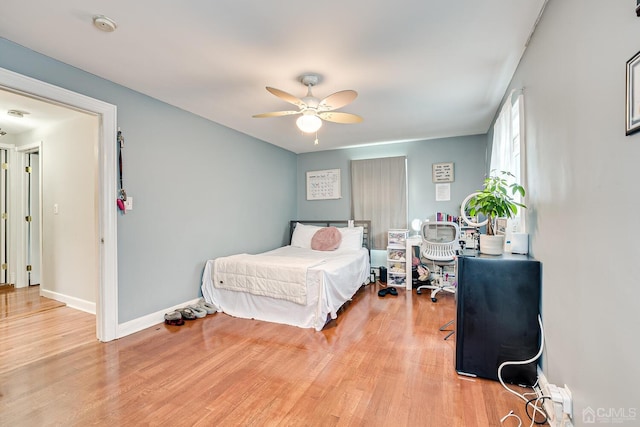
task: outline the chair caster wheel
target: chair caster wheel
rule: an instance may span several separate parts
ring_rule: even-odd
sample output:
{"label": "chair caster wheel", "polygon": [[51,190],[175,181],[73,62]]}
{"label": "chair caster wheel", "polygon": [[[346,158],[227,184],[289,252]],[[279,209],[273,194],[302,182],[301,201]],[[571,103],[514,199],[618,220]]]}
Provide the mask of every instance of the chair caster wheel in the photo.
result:
{"label": "chair caster wheel", "polygon": [[416,290],[416,293],[419,295],[422,293],[421,290]]}
{"label": "chair caster wheel", "polygon": [[433,303],[437,302],[437,298],[433,297],[432,299],[431,297],[432,302],[435,302]]}

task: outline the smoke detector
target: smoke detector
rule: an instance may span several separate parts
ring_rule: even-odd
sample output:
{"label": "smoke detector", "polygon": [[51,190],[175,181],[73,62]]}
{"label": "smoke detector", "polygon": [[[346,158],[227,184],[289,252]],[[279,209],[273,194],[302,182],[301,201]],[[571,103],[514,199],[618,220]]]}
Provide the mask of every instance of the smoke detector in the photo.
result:
{"label": "smoke detector", "polygon": [[103,15],[97,15],[93,17],[93,23],[95,27],[102,31],[107,32],[113,32],[117,28],[117,24],[111,19]]}

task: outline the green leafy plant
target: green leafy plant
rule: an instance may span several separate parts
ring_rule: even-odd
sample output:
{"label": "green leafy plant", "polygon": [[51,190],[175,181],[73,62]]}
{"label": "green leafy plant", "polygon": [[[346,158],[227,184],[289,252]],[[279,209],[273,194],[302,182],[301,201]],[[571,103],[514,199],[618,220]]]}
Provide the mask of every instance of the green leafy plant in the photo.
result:
{"label": "green leafy plant", "polygon": [[516,183],[509,183],[509,178],[516,178],[513,174],[506,171],[502,171],[497,175],[494,169],[490,176],[484,180],[483,189],[468,201],[469,214],[473,216],[480,214],[484,215],[488,219],[486,233],[488,235],[495,235],[495,220],[500,217],[513,218],[517,213],[518,207],[527,208],[524,204],[518,202],[512,197],[518,193],[524,198],[525,191],[523,187]]}

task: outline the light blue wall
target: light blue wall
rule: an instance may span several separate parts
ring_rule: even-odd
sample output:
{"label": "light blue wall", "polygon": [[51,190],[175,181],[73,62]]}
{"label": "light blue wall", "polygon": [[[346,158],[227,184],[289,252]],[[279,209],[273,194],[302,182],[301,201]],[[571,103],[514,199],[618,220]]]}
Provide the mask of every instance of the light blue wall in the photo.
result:
{"label": "light blue wall", "polygon": [[207,259],[240,251],[253,253],[283,245],[287,236],[288,221],[296,215],[296,154],[255,139],[19,46],[0,38],[0,67],[116,105],[118,109],[117,121],[125,137],[124,164],[124,180],[128,194],[134,197],[134,210],[118,218],[118,237],[119,323],[125,322],[198,297],[202,270]]}
{"label": "light blue wall", "polygon": [[539,25],[512,81],[511,88],[524,88],[526,126],[528,182],[527,218],[530,229],[533,255],[543,263],[543,320],[545,325],[546,347],[543,362],[545,374],[552,383],[570,386],[574,400],[574,426],[584,425],[583,413],[590,408],[604,418],[596,420],[599,425],[615,424],[609,415],[634,416],[620,425],[640,425],[640,403],[637,390],[640,375],[638,331],[640,327],[640,247],[634,228],[638,206],[640,133],[625,137],[625,64],[640,48],[640,17],[635,16],[635,0],[606,1],[592,0],[550,0]]}
{"label": "light blue wall", "polygon": [[[461,202],[468,194],[481,188],[485,172],[485,156],[487,141],[486,135],[467,136],[408,142],[302,154],[298,155],[297,177],[298,215],[299,219],[349,219],[351,210],[350,169],[350,161],[355,160],[385,157],[406,156],[408,173],[408,213],[409,221],[414,218],[427,219],[439,211],[458,216]],[[306,171],[313,170],[336,169],[341,169],[341,186],[342,200],[306,200]],[[432,181],[432,163],[454,162],[455,180],[451,185],[451,201],[435,201],[435,185]]]}

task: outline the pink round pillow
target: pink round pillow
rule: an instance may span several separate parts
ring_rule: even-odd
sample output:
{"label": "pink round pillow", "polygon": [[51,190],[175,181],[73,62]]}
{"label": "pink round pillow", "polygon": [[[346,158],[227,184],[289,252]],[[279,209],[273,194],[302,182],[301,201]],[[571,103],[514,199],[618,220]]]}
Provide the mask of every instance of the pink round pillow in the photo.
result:
{"label": "pink round pillow", "polygon": [[324,227],[317,231],[313,236],[311,240],[311,249],[315,250],[324,251],[331,251],[335,250],[340,246],[342,239],[342,235],[336,227]]}

